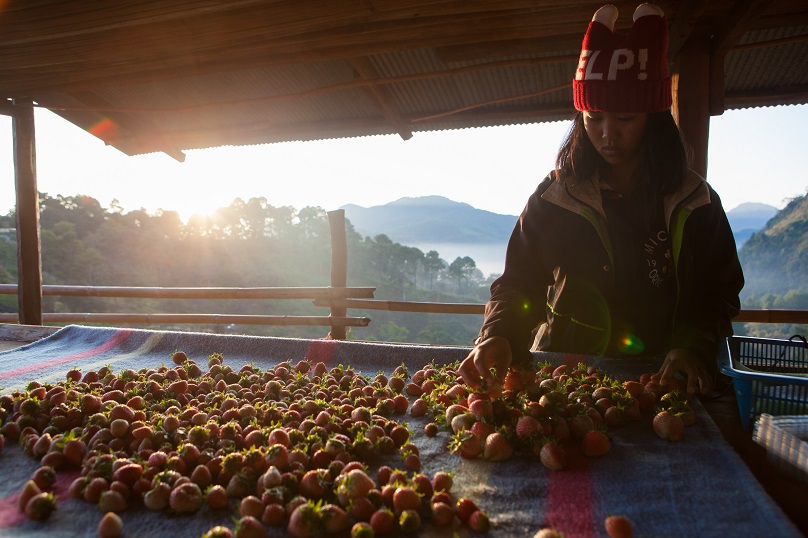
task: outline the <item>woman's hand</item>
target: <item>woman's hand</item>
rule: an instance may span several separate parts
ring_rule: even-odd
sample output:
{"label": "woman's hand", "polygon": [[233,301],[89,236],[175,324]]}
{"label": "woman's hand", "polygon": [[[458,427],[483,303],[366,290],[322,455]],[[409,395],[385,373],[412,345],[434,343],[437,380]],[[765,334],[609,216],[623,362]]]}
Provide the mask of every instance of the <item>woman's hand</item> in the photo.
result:
{"label": "woman's hand", "polygon": [[712,381],[710,375],[704,367],[702,362],[695,354],[685,349],[677,348],[671,350],[666,357],[659,372],[660,376],[660,384],[664,386],[668,384],[673,376],[678,372],[684,373],[687,377],[687,389],[688,394],[695,394],[697,390],[702,394],[710,394],[712,387]]}
{"label": "woman's hand", "polygon": [[490,393],[501,386],[512,360],[512,354],[509,342],[505,337],[494,336],[488,338],[477,344],[459,366],[458,372],[466,383],[471,389],[477,390],[481,389]]}

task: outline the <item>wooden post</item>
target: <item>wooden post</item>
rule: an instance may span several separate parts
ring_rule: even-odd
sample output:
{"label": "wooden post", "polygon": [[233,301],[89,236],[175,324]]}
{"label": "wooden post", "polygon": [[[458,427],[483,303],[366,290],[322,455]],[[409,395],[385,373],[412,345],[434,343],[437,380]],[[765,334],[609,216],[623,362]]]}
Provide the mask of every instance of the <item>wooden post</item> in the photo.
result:
{"label": "wooden post", "polygon": [[710,42],[708,37],[694,32],[685,44],[675,59],[675,68],[672,76],[673,88],[673,101],[672,112],[677,122],[693,152],[691,168],[702,176],[707,177],[708,146],[710,114]]}
{"label": "wooden post", "polygon": [[18,289],[19,323],[29,325],[42,325],[42,289],[38,193],[36,169],[35,132],[33,101],[29,99],[15,99],[14,104],[16,108],[12,118],[13,143],[16,193],[16,220],[18,251]]}
{"label": "wooden post", "polygon": [[[347,262],[348,258],[347,249],[347,243],[345,225],[345,211],[340,209],[328,212],[331,242],[331,287],[347,287]],[[348,337],[344,326],[331,326],[330,335],[333,339],[340,340],[344,340]],[[347,315],[347,308],[341,307],[331,306],[331,317],[343,317]]]}

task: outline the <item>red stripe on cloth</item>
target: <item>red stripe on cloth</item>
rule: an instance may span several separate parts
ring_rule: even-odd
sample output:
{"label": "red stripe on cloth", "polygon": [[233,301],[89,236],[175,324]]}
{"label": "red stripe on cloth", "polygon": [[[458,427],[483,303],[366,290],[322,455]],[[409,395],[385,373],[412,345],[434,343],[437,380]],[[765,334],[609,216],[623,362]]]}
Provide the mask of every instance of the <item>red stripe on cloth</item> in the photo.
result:
{"label": "red stripe on cloth", "polygon": [[133,331],[129,330],[120,330],[103,343],[93,348],[77,353],[45,362],[36,363],[6,372],[0,373],[0,380],[5,379],[32,372],[45,369],[74,361],[107,351],[122,343]]}
{"label": "red stripe on cloth", "polygon": [[[26,516],[19,508],[19,498],[22,488],[20,492],[0,498],[0,529],[12,527],[17,525],[25,520]],[[54,484],[53,493],[57,501],[57,505],[65,501],[69,496],[69,488],[74,479],[81,475],[78,470],[69,470],[71,471],[57,473],[56,480]]]}
{"label": "red stripe on cloth", "polygon": [[327,363],[330,361],[338,345],[338,341],[325,339],[318,340],[312,340],[309,345],[305,357],[305,359],[313,364],[320,362]]}
{"label": "red stripe on cloth", "polygon": [[589,462],[583,454],[574,450],[568,451],[568,470],[556,472],[550,472],[548,479],[545,513],[545,524],[562,533],[567,538],[591,538],[595,537],[593,521],[594,517],[592,483]]}

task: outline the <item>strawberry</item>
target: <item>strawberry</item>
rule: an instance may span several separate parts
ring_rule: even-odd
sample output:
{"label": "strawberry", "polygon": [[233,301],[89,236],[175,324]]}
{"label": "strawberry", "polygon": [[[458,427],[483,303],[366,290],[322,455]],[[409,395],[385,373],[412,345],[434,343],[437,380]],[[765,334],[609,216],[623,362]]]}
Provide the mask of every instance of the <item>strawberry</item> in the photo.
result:
{"label": "strawberry", "polygon": [[540,450],[539,456],[542,464],[547,468],[554,471],[560,471],[565,469],[567,465],[567,455],[563,448],[554,441],[551,441],[544,444]]}
{"label": "strawberry", "polygon": [[24,511],[27,504],[30,499],[39,494],[43,492],[42,491],[33,480],[29,480],[25,485],[18,499],[18,505],[20,511]]}
{"label": "strawberry", "polygon": [[505,436],[499,432],[494,432],[485,439],[483,454],[484,459],[491,461],[504,461],[511,458],[513,454],[513,448]]}
{"label": "strawberry", "polygon": [[315,535],[319,528],[321,521],[321,515],[319,511],[313,503],[303,502],[296,507],[291,514],[287,526],[287,531],[293,536],[297,538],[308,538]]}
{"label": "strawberry", "polygon": [[99,510],[104,513],[110,512],[114,512],[116,513],[125,511],[128,507],[128,503],[121,493],[111,489],[102,493],[98,503]]}
{"label": "strawberry", "polygon": [[[481,440],[484,441],[487,437],[489,435],[495,431],[495,426],[488,422],[480,420],[476,420],[468,429]],[[457,418],[453,420],[461,420]]]}
{"label": "strawberry", "polygon": [[433,491],[438,492],[442,491],[449,492],[453,485],[453,478],[452,474],[444,471],[437,471],[433,476],[432,481]]}
{"label": "strawberry", "polygon": [[684,436],[684,423],[680,417],[668,411],[661,411],[653,418],[653,428],[655,432],[660,438],[672,441],[681,441]]}
{"label": "strawberry", "polygon": [[203,504],[203,498],[201,490],[197,484],[190,482],[185,482],[172,489],[169,499],[169,506],[174,512],[181,513],[187,513],[196,512]]}
{"label": "strawberry", "polygon": [[394,514],[388,509],[382,508],[377,510],[371,515],[369,523],[374,532],[374,536],[382,536],[390,534],[394,529],[396,521]]}
{"label": "strawberry", "polygon": [[433,502],[431,506],[432,514],[432,521],[435,525],[440,526],[450,525],[455,517],[455,511],[450,504],[443,502]]}
{"label": "strawberry", "polygon": [[326,534],[336,534],[348,530],[351,526],[350,520],[346,512],[341,507],[334,504],[326,504],[320,508],[320,515],[322,523],[322,527],[325,531]]}
{"label": "strawberry", "polygon": [[372,526],[367,522],[356,522],[351,529],[350,538],[374,538],[375,535]]}
{"label": "strawberry", "polygon": [[465,459],[475,459],[482,453],[483,447],[479,438],[468,431],[459,431],[452,438],[449,445],[449,450],[454,453],[458,454]]}
{"label": "strawberry", "polygon": [[366,496],[370,490],[374,488],[375,484],[363,469],[352,469],[338,478],[337,493],[339,494],[346,495],[349,499]]}
{"label": "strawberry", "polygon": [[400,514],[406,510],[416,510],[420,509],[422,501],[421,498],[413,488],[409,486],[400,486],[395,491],[393,497],[393,508],[396,514]]}
{"label": "strawberry", "polygon": [[586,414],[579,414],[567,420],[572,437],[576,439],[581,439],[585,436],[587,432],[591,431],[595,428],[595,424],[590,416]]}
{"label": "strawberry", "polygon": [[412,534],[418,531],[421,526],[421,519],[417,510],[411,509],[407,509],[402,512],[399,517],[399,525],[402,531],[406,534]]}
{"label": "strawberry", "polygon": [[487,533],[490,529],[490,522],[488,517],[485,513],[480,510],[477,510],[470,515],[467,523],[472,531],[476,533]]}
{"label": "strawberry", "polygon": [[599,430],[592,430],[586,434],[582,440],[584,454],[591,457],[596,457],[604,455],[611,449],[611,442],[607,434]]}
{"label": "strawberry", "polygon": [[251,516],[244,516],[237,521],[234,533],[234,538],[265,538],[266,534],[266,531],[261,522],[257,519]]}
{"label": "strawberry", "polygon": [[120,517],[113,512],[107,512],[98,523],[97,532],[99,538],[118,538],[123,533],[123,523]]}
{"label": "strawberry", "polygon": [[542,427],[537,419],[529,415],[524,415],[517,420],[515,429],[517,437],[521,440],[526,441],[539,434],[543,431]]}
{"label": "strawberry", "polygon": [[492,422],[494,417],[493,405],[490,399],[478,399],[471,403],[468,410],[480,421]]}
{"label": "strawberry", "polygon": [[46,493],[42,492],[35,495],[29,499],[25,506],[25,514],[29,519],[43,521],[49,518],[51,513],[56,509],[56,501],[52,493]]}
{"label": "strawberry", "polygon": [[606,532],[610,538],[632,538],[633,534],[633,526],[631,521],[627,517],[619,515],[610,515],[606,517],[604,524]]}
{"label": "strawberry", "polygon": [[624,382],[623,386],[628,393],[632,396],[636,398],[643,392],[644,388],[644,384],[638,381],[629,380]]}
{"label": "strawberry", "polygon": [[252,496],[247,496],[242,499],[239,504],[239,516],[252,516],[258,518],[262,516],[264,507],[263,502],[258,497]]}
{"label": "strawberry", "polygon": [[45,491],[51,490],[56,479],[56,473],[54,468],[49,466],[41,466],[32,474],[31,480],[36,483],[40,490]]}
{"label": "strawberry", "polygon": [[479,510],[479,509],[472,499],[465,497],[461,497],[456,504],[456,514],[463,523],[467,523],[469,519],[473,513]]}
{"label": "strawberry", "polygon": [[[424,428],[424,432],[428,437],[432,437],[436,436],[439,432],[439,427],[435,422],[431,422],[426,424]],[[0,447],[0,451],[2,450]]]}
{"label": "strawberry", "polygon": [[222,526],[215,526],[210,529],[202,535],[202,538],[233,538],[233,533],[228,527]]}

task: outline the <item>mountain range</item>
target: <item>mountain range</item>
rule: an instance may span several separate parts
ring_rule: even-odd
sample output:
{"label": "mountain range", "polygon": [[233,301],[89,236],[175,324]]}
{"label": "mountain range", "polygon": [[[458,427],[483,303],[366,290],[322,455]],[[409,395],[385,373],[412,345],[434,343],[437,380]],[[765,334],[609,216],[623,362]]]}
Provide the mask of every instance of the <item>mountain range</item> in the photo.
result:
{"label": "mountain range", "polygon": [[[514,215],[503,215],[476,208],[468,204],[457,202],[441,196],[433,196],[405,197],[386,204],[367,208],[352,204],[343,206],[346,216],[357,232],[364,236],[387,235],[391,240],[405,245],[441,243],[448,244],[506,244],[518,217]],[[767,222],[777,214],[778,208],[760,203],[744,203],[726,213],[739,247],[755,232],[764,228]]]}

